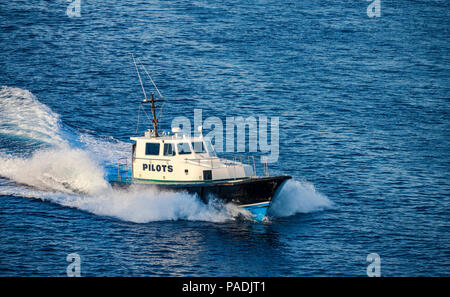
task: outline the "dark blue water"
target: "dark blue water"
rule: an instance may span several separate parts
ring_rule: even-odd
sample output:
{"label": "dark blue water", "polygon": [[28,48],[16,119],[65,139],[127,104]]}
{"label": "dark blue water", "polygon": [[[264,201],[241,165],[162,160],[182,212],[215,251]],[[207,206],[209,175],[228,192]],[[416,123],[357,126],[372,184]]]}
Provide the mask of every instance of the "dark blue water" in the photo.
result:
{"label": "dark blue water", "polygon": [[[81,258],[81,275],[90,276],[365,276],[369,252],[381,255],[381,276],[450,276],[450,120],[450,34],[448,1],[381,1],[381,18],[369,18],[366,13],[368,1],[81,1],[81,18],[70,18],[66,15],[67,1],[12,1],[0,3],[0,85],[0,160],[0,187],[0,276],[66,276],[68,253],[78,253]],[[201,205],[194,195],[134,192],[119,192],[108,189],[104,177],[112,172],[112,163],[129,153],[128,137],[136,132],[137,103],[142,97],[130,53],[140,58],[147,67],[167,101],[161,123],[167,129],[173,117],[183,115],[192,119],[194,110],[202,108],[204,116],[278,116],[280,121],[280,156],[278,162],[270,165],[270,174],[289,174],[294,178],[277,197],[282,204],[267,224],[236,218],[234,210]]]}

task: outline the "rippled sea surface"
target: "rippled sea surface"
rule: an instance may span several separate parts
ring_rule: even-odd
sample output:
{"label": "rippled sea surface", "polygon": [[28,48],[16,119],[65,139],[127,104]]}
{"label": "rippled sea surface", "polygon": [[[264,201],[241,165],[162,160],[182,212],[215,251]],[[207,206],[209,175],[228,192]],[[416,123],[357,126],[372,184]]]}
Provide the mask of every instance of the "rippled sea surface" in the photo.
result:
{"label": "rippled sea surface", "polygon": [[[381,18],[369,18],[366,12],[369,1],[334,1],[81,1],[81,17],[69,18],[65,11],[70,2],[62,1],[4,1],[0,3],[0,183],[0,276],[66,276],[67,254],[80,254],[82,276],[365,276],[370,252],[381,255],[381,276],[450,276],[450,91],[450,11],[448,1],[381,1]],[[143,98],[130,53],[142,60],[166,99],[161,119],[162,128],[169,128],[171,119],[179,115],[193,119],[194,109],[202,109],[203,117],[256,116],[279,117],[279,160],[269,166],[270,174],[288,174],[293,177],[279,195],[277,208],[269,222],[261,223],[238,217],[233,206],[204,205],[193,195],[136,190],[120,191],[109,189],[107,181],[118,159],[130,155],[130,136],[136,134],[138,102]]]}

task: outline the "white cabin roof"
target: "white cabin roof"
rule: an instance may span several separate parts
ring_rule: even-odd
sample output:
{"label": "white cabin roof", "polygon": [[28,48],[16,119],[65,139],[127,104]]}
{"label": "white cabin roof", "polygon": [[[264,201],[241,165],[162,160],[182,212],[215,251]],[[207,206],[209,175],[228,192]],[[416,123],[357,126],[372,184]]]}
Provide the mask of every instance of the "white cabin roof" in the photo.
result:
{"label": "white cabin roof", "polygon": [[145,136],[142,136],[130,137],[130,139],[136,141],[157,142],[169,140],[173,140],[173,142],[191,141],[192,142],[199,141],[203,141],[205,140],[202,135],[198,137],[193,137],[182,134],[177,133],[173,134],[165,133],[164,134],[157,137],[152,136],[151,130],[150,130],[146,132],[145,131]]}

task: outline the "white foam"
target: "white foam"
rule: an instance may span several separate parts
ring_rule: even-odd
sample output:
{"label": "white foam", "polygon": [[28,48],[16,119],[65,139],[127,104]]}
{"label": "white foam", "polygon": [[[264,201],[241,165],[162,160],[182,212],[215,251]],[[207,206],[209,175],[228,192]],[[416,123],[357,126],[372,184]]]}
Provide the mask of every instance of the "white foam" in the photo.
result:
{"label": "white foam", "polygon": [[111,163],[116,164],[118,159],[130,157],[131,146],[130,143],[122,142],[117,140],[112,137],[98,137],[85,133],[81,133],[73,129],[68,128],[61,122],[60,117],[44,104],[43,104],[29,91],[18,88],[14,88],[2,86],[0,90],[0,140],[2,135],[12,137],[18,137],[25,141],[43,143],[47,144],[45,148],[63,149],[78,148],[88,151],[92,158],[101,163]]}
{"label": "white foam", "polygon": [[14,157],[3,153],[0,156],[0,176],[16,181],[18,183],[29,185],[42,190],[57,191],[68,193],[74,193],[78,192],[94,194],[104,190],[109,187],[104,178],[104,173],[101,167],[92,160],[87,152],[79,149],[72,149],[68,148],[62,149],[50,149],[37,151],[29,158]]}
{"label": "white foam", "polygon": [[47,143],[54,146],[67,145],[67,140],[62,136],[61,123],[58,115],[50,110],[47,106],[39,102],[33,94],[26,90],[2,86],[0,90],[0,134],[26,138],[32,140]]}
{"label": "white foam", "polygon": [[98,137],[87,134],[79,134],[78,140],[82,145],[84,150],[88,151],[92,157],[98,162],[104,165],[111,164],[116,165],[118,160],[128,159],[128,164],[132,163],[131,162],[131,144],[117,140],[112,137]]}
{"label": "white foam", "polygon": [[306,182],[302,182],[294,180],[288,180],[283,186],[283,187],[276,196],[273,201],[269,210],[270,217],[284,217],[293,215],[299,213],[306,213],[318,211],[331,208],[333,204],[327,197],[316,190],[313,184]]}
{"label": "white foam", "polygon": [[128,221],[143,223],[152,221],[173,220],[185,220],[204,221],[221,222],[233,219],[244,212],[235,206],[230,204],[226,205],[213,200],[210,203],[206,204],[199,200],[197,196],[183,192],[163,192],[155,188],[137,189],[131,189],[120,191],[112,189],[94,197],[86,197],[81,200],[73,201],[71,206],[90,211],[97,214],[116,217]]}
{"label": "white foam", "polygon": [[162,192],[155,188],[120,190],[109,188],[102,192],[95,195],[81,195],[56,192],[50,192],[27,188],[20,188],[14,185],[4,185],[0,187],[0,195],[7,195],[40,199],[53,202],[65,206],[79,209],[103,216],[108,216],[117,218],[126,221],[138,223],[145,223],[154,221],[181,220],[223,222],[236,219],[238,217],[250,217],[248,212],[232,204],[224,204],[216,200],[212,200],[207,204],[200,201],[196,195],[192,195],[185,192]]}

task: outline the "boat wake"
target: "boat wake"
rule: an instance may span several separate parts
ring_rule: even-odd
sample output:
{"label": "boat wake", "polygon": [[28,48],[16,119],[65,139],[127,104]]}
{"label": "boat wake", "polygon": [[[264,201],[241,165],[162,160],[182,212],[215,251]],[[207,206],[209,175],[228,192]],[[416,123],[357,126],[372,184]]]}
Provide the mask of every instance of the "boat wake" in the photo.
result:
{"label": "boat wake", "polygon": [[[221,222],[250,216],[248,212],[231,204],[224,204],[213,199],[206,205],[196,196],[185,192],[168,192],[153,188],[140,189],[132,187],[126,190],[112,189],[107,181],[107,177],[119,158],[129,157],[130,144],[112,138],[95,136],[77,131],[64,125],[59,116],[28,91],[17,88],[1,87],[0,95],[0,195],[35,198],[86,211],[99,215],[113,217],[126,221],[141,223],[166,220],[187,220]],[[270,211],[271,217],[280,217],[321,210],[332,207],[332,203],[324,196],[317,192],[311,184],[294,181],[288,181],[274,199]]]}

